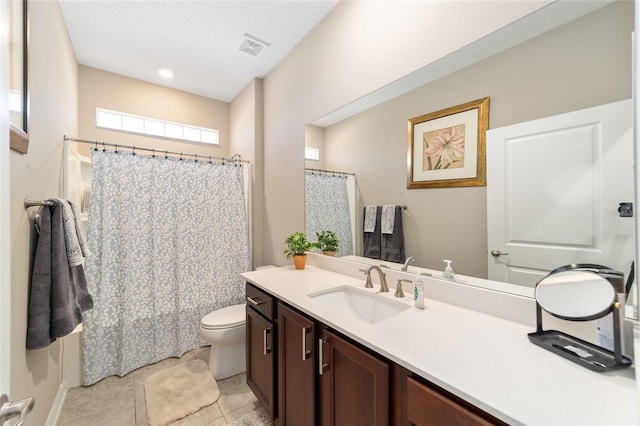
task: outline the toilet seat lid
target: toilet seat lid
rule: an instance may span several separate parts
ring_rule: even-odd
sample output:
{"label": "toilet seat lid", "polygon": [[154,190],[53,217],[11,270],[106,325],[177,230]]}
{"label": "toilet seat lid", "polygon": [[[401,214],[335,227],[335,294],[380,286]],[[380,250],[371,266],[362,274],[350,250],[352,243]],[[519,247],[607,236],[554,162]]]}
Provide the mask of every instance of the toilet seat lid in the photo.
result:
{"label": "toilet seat lid", "polygon": [[230,328],[244,324],[246,320],[246,309],[245,311],[246,304],[241,304],[229,306],[213,311],[202,318],[201,323],[204,328],[211,329]]}

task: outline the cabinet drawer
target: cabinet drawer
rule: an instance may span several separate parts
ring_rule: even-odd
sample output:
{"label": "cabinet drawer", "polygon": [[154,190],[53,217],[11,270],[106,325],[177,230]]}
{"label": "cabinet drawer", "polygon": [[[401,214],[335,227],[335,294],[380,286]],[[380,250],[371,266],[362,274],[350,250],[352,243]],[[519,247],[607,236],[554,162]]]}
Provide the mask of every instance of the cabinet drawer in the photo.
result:
{"label": "cabinet drawer", "polygon": [[494,424],[473,412],[463,405],[451,399],[437,391],[425,385],[410,377],[407,377],[407,416],[411,424],[423,426],[432,425],[468,425],[472,426],[481,425],[490,425]]}
{"label": "cabinet drawer", "polygon": [[273,297],[249,283],[246,283],[246,296],[247,306],[252,308],[259,312],[270,320],[274,320],[274,301]]}

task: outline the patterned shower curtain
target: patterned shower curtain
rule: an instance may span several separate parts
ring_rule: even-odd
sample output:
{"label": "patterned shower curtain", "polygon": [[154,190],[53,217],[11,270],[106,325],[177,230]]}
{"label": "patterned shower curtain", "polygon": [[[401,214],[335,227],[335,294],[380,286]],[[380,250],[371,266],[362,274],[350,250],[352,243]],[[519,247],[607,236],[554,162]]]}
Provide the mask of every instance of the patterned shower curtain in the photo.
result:
{"label": "patterned shower curtain", "polygon": [[210,163],[110,151],[93,150],[92,154],[93,174],[90,202],[88,240],[90,252],[86,266],[89,289],[94,299],[94,309],[85,314],[83,330],[84,385],[92,384],[105,377],[116,374],[122,376],[137,368],[170,357],[176,357],[203,344],[197,333],[201,318],[212,310],[244,301],[244,283],[239,273],[250,270],[249,238],[242,166],[232,164]]}
{"label": "patterned shower curtain", "polygon": [[309,240],[315,241],[316,233],[325,230],[334,231],[339,241],[338,256],[344,256],[353,254],[353,241],[347,181],[346,176],[327,175],[306,170],[305,175],[305,232]]}

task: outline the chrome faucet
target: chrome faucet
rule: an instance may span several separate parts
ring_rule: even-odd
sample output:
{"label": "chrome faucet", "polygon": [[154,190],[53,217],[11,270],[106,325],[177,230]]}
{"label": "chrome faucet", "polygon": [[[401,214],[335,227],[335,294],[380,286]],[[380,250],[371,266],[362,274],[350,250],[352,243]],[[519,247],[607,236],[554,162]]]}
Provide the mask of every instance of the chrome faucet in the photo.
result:
{"label": "chrome faucet", "polygon": [[408,268],[409,263],[414,264],[415,264],[416,261],[414,257],[413,256],[409,256],[405,261],[403,267],[400,269],[405,272],[409,269]]}
{"label": "chrome faucet", "polygon": [[364,272],[367,277],[365,288],[372,288],[373,286],[371,280],[371,271],[372,269],[377,271],[380,277],[380,292],[390,292],[386,280],[386,274],[382,271],[380,267],[375,265],[371,265],[365,270],[361,270],[359,271]]}

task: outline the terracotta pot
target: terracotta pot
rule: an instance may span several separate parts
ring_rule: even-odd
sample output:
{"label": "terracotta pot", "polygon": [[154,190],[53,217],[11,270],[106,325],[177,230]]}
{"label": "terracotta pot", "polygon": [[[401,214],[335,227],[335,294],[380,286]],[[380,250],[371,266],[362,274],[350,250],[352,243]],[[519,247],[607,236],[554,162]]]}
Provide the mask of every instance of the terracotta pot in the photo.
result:
{"label": "terracotta pot", "polygon": [[293,257],[294,261],[295,269],[304,269],[305,267],[307,256],[306,254],[302,255],[294,255]]}
{"label": "terracotta pot", "polygon": [[335,256],[336,252],[337,251],[327,251],[323,250],[322,253],[324,255],[331,256]]}

